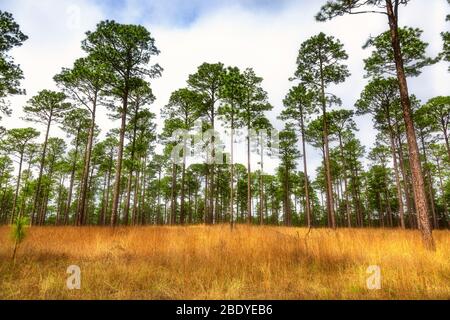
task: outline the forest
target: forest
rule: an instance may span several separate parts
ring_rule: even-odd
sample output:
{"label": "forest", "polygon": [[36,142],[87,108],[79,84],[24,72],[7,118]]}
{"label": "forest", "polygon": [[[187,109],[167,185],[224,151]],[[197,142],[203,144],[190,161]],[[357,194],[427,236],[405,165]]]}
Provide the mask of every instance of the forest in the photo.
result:
{"label": "forest", "polygon": [[[346,15],[383,15],[387,31],[368,37],[364,47],[369,57],[360,62],[368,82],[353,105],[345,105],[333,89],[351,85],[347,61],[352,54],[337,37],[321,32],[299,43],[295,67],[289,79],[293,85],[277,107],[271,104],[261,76],[250,66],[244,69],[218,62],[205,62],[185,79],[185,85],[173,91],[168,101],[157,101],[152,82],[164,75],[164,67],[154,61],[160,53],[156,40],[145,26],[106,20],[99,22],[94,30],[87,31],[80,47],[85,54],[52,76],[58,90],[42,88],[22,106],[9,103],[12,96],[27,94],[21,82],[26,76],[10,52],[28,40],[11,13],[0,10],[0,122],[7,123],[20,108],[29,127],[0,128],[0,238],[6,239],[10,226],[14,231],[13,264],[0,263],[0,297],[130,298],[330,298],[367,297],[356,277],[362,266],[378,260],[387,270],[385,282],[390,289],[369,297],[448,298],[450,203],[450,96],[431,96],[421,102],[408,87],[408,81],[433,65],[450,63],[450,31],[441,31],[441,54],[429,57],[422,29],[398,25],[402,9],[412,1],[408,0],[326,0],[314,19],[322,23]],[[73,254],[90,272],[83,281],[90,290],[70,296],[56,288],[60,274],[49,270],[65,267]],[[356,117],[370,117],[377,134],[375,144],[369,147],[359,138]],[[98,116],[105,113],[117,127],[106,132],[99,123]],[[132,291],[128,286],[139,288],[144,278],[152,283],[152,292]],[[11,245],[1,240],[0,257],[9,260]],[[267,114],[275,110],[284,127],[277,130]],[[321,156],[320,166],[314,168],[308,150],[316,150]],[[335,265],[343,281],[327,281]],[[311,283],[301,269],[322,275]],[[110,261],[123,261],[113,264],[106,275],[99,274]],[[274,172],[265,172],[268,162],[278,164]],[[29,278],[26,264],[41,276]],[[398,265],[414,266],[400,274],[396,272]],[[246,156],[244,162],[235,161],[237,154]],[[450,21],[450,15],[442,14],[442,21]],[[24,264],[16,268],[16,255]],[[123,281],[122,274],[133,275]],[[55,134],[57,127],[64,135]],[[450,73],[450,66],[441,72]]]}
{"label": "forest", "polygon": [[[0,168],[0,222],[5,225],[24,218],[32,225],[153,225],[240,223],[317,227],[394,227],[420,229],[431,244],[431,230],[450,227],[450,144],[449,140],[450,96],[429,97],[428,101],[420,101],[408,91],[407,78],[420,76],[422,69],[443,59],[449,61],[449,32],[442,32],[443,50],[439,57],[427,57],[427,44],[421,38],[422,30],[396,25],[399,10],[409,1],[355,1],[350,5],[343,1],[329,1],[315,18],[322,21],[346,14],[354,14],[363,5],[382,3],[391,29],[368,40],[365,47],[373,53],[363,61],[368,83],[352,108],[343,108],[339,97],[328,91],[330,84],[344,85],[349,73],[346,63],[348,55],[340,39],[321,33],[299,44],[297,68],[292,75],[292,88],[286,95],[279,118],[285,121],[285,128],[278,133],[264,114],[273,108],[261,83],[263,79],[250,67],[244,70],[219,63],[204,63],[186,79],[186,86],[173,92],[161,110],[164,126],[158,135],[152,103],[156,100],[150,85],[151,80],[164,75],[163,68],[150,62],[159,51],[150,32],[140,25],[125,25],[109,20],[100,22],[95,30],[87,32],[81,46],[86,54],[53,77],[60,91],[42,89],[22,107],[31,127],[2,130]],[[6,99],[11,95],[24,94],[19,81],[25,76],[7,52],[28,39],[10,13],[1,11],[1,108],[5,118],[18,106],[9,106]],[[375,145],[368,150],[356,137],[355,115],[371,115],[378,134]],[[248,163],[234,163],[230,149],[218,154],[227,161],[217,161],[218,146],[224,143],[215,129],[223,125],[231,135],[232,152],[246,152]],[[119,120],[120,127],[107,132],[105,138],[98,139],[102,130],[95,121],[99,109],[107,109],[112,120]],[[324,160],[311,180],[305,144],[320,150]],[[280,163],[274,174],[264,173],[264,159],[271,151],[276,153]],[[190,133],[201,119],[200,138],[178,134],[180,129]],[[272,149],[266,132],[277,133],[277,150]],[[194,149],[201,161],[188,165],[186,158]],[[185,146],[176,150],[182,161],[172,161],[173,149],[181,143]],[[67,137],[52,136],[52,129],[58,125]],[[258,168],[250,168],[250,157],[260,158]],[[239,137],[232,135],[237,129],[245,133]],[[239,139],[238,150],[233,145]]]}

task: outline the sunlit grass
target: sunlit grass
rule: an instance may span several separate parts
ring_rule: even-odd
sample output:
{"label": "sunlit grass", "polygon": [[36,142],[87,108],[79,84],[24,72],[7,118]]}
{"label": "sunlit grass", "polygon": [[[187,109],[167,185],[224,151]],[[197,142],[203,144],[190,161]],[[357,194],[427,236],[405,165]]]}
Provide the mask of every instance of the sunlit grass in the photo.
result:
{"label": "sunlit grass", "polygon": [[[427,251],[423,248],[419,232],[414,231],[363,229],[346,229],[334,231],[325,229],[313,229],[307,237],[307,229],[272,227],[259,227],[237,226],[232,232],[229,226],[194,226],[190,227],[135,227],[114,229],[95,227],[34,227],[29,230],[27,237],[18,249],[15,266],[11,260],[13,245],[8,227],[0,227],[0,299],[7,299],[368,299],[450,299],[450,231],[438,231],[434,233],[437,245],[436,253]],[[380,265],[382,274],[382,290],[368,290],[366,286],[367,267],[371,265]],[[70,290],[66,289],[67,267],[74,264],[81,267],[81,290]]]}

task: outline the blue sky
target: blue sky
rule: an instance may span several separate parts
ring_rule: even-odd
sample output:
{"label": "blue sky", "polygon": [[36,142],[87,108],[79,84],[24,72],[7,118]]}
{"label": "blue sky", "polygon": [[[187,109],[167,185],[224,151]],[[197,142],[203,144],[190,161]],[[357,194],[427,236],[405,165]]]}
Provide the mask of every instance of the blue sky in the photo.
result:
{"label": "blue sky", "polygon": [[95,0],[108,14],[113,19],[121,20],[123,10],[126,10],[130,5],[140,9],[134,18],[134,22],[151,21],[155,24],[168,25],[179,27],[186,27],[192,24],[200,17],[204,15],[209,14],[227,7],[239,7],[245,10],[256,12],[275,12],[283,9],[287,4],[293,0],[201,0],[152,0],[148,1],[142,0],[131,1],[127,0]]}

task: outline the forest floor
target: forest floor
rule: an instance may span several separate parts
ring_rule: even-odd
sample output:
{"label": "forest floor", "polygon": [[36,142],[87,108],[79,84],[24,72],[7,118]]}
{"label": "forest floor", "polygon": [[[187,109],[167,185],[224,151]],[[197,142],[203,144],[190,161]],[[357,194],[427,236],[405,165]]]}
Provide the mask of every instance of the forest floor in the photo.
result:
{"label": "forest floor", "polygon": [[[420,235],[417,231],[403,231],[396,229],[344,229],[335,231],[324,229],[312,229],[309,235],[307,229],[277,227],[238,226],[232,231],[226,225],[210,227],[202,226],[180,227],[133,227],[112,229],[99,227],[35,227],[28,229],[26,238],[19,248],[15,265],[11,260],[13,245],[10,236],[10,227],[0,227],[0,299],[450,299],[450,231],[434,231],[437,248],[436,252],[427,252],[422,245]],[[81,273],[81,289],[68,290],[66,283],[70,276],[66,269],[71,265],[79,265]],[[375,290],[368,289],[367,278],[371,276],[367,271],[368,267],[375,265],[381,268],[381,289]]]}

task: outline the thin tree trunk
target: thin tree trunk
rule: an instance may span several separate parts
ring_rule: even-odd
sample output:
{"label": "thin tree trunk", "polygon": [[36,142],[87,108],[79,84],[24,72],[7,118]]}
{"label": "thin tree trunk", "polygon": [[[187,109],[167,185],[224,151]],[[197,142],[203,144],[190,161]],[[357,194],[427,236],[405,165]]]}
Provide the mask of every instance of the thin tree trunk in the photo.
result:
{"label": "thin tree trunk", "polygon": [[90,170],[90,166],[92,151],[95,130],[97,95],[95,92],[94,99],[92,109],[92,113],[91,124],[88,135],[88,142],[86,146],[84,160],[84,164],[82,177],[81,184],[80,197],[78,205],[77,214],[77,225],[81,225],[85,218],[83,215],[86,211],[86,203],[87,199],[89,174]]}
{"label": "thin tree trunk", "polygon": [[158,174],[158,185],[157,204],[158,206],[157,211],[157,215],[156,224],[161,224],[161,205],[160,201],[161,195],[161,169],[159,169]]}
{"label": "thin tree trunk", "polygon": [[447,126],[449,125],[446,125],[444,120],[441,120],[442,129],[444,138],[447,151],[450,160],[450,143],[448,134],[447,130]]}
{"label": "thin tree trunk", "polygon": [[189,225],[192,224],[192,202],[191,204],[192,197],[191,199],[192,195],[191,185],[189,182],[188,189],[188,223]]}
{"label": "thin tree trunk", "polygon": [[285,170],[285,182],[284,180],[285,186],[285,222],[286,226],[291,226],[291,203],[289,187],[289,168],[286,167]]}
{"label": "thin tree trunk", "polygon": [[234,226],[234,118],[232,115],[231,124],[231,153],[230,157],[231,162],[230,169],[230,226],[232,230]]}
{"label": "thin tree trunk", "polygon": [[103,225],[106,225],[106,216],[108,215],[109,207],[110,190],[111,186],[111,179],[112,167],[111,165],[108,169],[107,187],[105,205],[105,213],[103,223]]}
{"label": "thin tree trunk", "polygon": [[304,117],[301,108],[299,108],[300,114],[300,126],[301,132],[302,138],[301,136],[302,141],[303,157],[304,172],[305,180],[304,186],[306,202],[305,207],[308,228],[311,228],[312,224],[312,216],[311,211],[310,196],[309,192],[308,173],[307,165],[306,152],[306,147],[304,121]]}
{"label": "thin tree trunk", "polygon": [[346,206],[347,222],[348,227],[351,228],[351,214],[349,198],[348,193],[347,171],[347,164],[345,158],[343,145],[342,138],[341,134],[339,134],[339,145],[341,157],[341,160],[343,165],[344,175],[344,179],[343,177],[345,192],[344,190]]}
{"label": "thin tree trunk", "polygon": [[132,223],[133,225],[137,225],[139,221],[138,218],[137,211],[139,194],[140,176],[140,170],[137,170],[136,173],[133,195],[133,199],[132,218]]}
{"label": "thin tree trunk", "polygon": [[19,190],[21,180],[21,176],[23,160],[24,151],[22,149],[21,155],[20,153],[19,168],[15,192],[13,201],[13,205],[11,219],[11,225],[13,222],[15,217],[15,213],[17,201]]}
{"label": "thin tree trunk", "polygon": [[204,188],[205,192],[204,197],[204,215],[203,219],[205,224],[211,223],[209,221],[208,198],[208,185],[209,187],[208,180],[209,174],[210,173],[206,172],[205,179],[205,184]]}
{"label": "thin tree trunk", "polygon": [[126,196],[124,208],[124,218],[123,223],[124,225],[128,225],[129,223],[129,213],[131,194],[132,185],[133,175],[133,171],[130,167],[130,171],[128,175],[127,183]]}
{"label": "thin tree trunk", "polygon": [[448,210],[448,208],[445,196],[445,187],[443,182],[441,165],[439,157],[436,157],[436,161],[439,179],[441,192],[442,194],[442,199],[444,208],[444,212],[447,220],[448,226],[450,229],[450,218]]}
{"label": "thin tree trunk", "polygon": [[45,192],[43,196],[43,201],[40,209],[39,220],[39,225],[44,225],[46,218],[48,203],[49,193],[50,193],[53,176],[53,169],[54,163],[52,160],[49,166],[50,169],[48,175],[49,183],[48,187],[44,190]]}
{"label": "thin tree trunk", "polygon": [[404,215],[405,215],[403,199],[402,189],[399,172],[398,164],[397,155],[394,137],[394,131],[391,122],[390,114],[388,105],[387,113],[389,132],[390,143],[391,151],[393,159],[393,163],[395,176],[397,189],[397,195],[399,208],[400,224],[401,228],[405,230],[405,224]]}
{"label": "thin tree trunk", "polygon": [[39,221],[37,212],[36,211],[38,206],[38,202],[40,197],[43,171],[45,159],[47,150],[48,138],[51,124],[53,115],[53,107],[50,111],[49,120],[48,118],[46,133],[44,141],[42,154],[40,162],[40,167],[39,172],[36,189],[35,197],[33,206],[32,211],[32,224],[33,222],[36,214],[36,219],[35,224]]}
{"label": "thin tree trunk", "polygon": [[263,143],[265,142],[261,139],[260,143],[261,147],[261,153],[260,158],[261,156],[260,163],[260,190],[260,197],[259,216],[259,220],[260,225],[263,225],[264,221],[263,217],[264,207],[264,184],[263,186],[264,180],[263,175],[264,165],[264,161],[263,163],[264,157],[264,148]]}
{"label": "thin tree trunk", "polygon": [[325,88],[323,76],[323,66],[321,60],[320,64],[321,84],[321,98],[323,118],[323,130],[324,154],[325,166],[326,180],[327,202],[327,208],[328,214],[330,218],[330,224],[333,229],[336,229],[334,206],[333,191],[332,182],[332,178],[330,162],[329,140],[328,133],[328,124],[326,107],[326,103]]}
{"label": "thin tree trunk", "polygon": [[[88,177],[88,181],[87,198],[86,197],[88,203],[91,197],[93,180],[94,178],[94,166],[92,166],[91,169],[90,173]],[[90,216],[88,215],[90,211],[89,210],[88,206],[85,206],[85,210],[82,215],[83,219],[81,221],[81,225],[85,225],[90,223]]]}
{"label": "thin tree trunk", "polygon": [[103,225],[105,220],[106,204],[107,183],[107,173],[105,173],[105,175],[103,179],[102,196],[102,204],[100,212],[98,219],[98,225]]}
{"label": "thin tree trunk", "polygon": [[175,224],[176,222],[176,183],[177,167],[175,163],[173,163],[172,169],[172,173],[171,192],[171,209],[170,224]]}
{"label": "thin tree trunk", "polygon": [[121,120],[120,136],[118,150],[117,160],[116,165],[115,180],[114,185],[113,200],[111,216],[111,224],[113,227],[117,225],[119,204],[120,193],[122,166],[123,153],[124,145],[124,141],[126,125],[126,119],[128,103],[128,89],[126,89],[123,99],[122,115]]}
{"label": "thin tree trunk", "polygon": [[80,136],[81,126],[80,126],[77,131],[76,141],[75,144],[75,148],[74,159],[71,170],[71,174],[69,187],[67,203],[65,210],[64,217],[64,225],[68,225],[67,224],[69,220],[69,213],[72,200],[73,186],[74,186],[75,178],[76,166],[78,159],[79,144]]}
{"label": "thin tree trunk", "polygon": [[181,187],[180,202],[181,200],[180,207],[180,224],[184,225],[185,221],[185,183],[186,163],[186,141],[184,141],[183,156],[182,170],[181,179]]}
{"label": "thin tree trunk", "polygon": [[[130,201],[132,184],[134,170],[135,152],[136,139],[137,127],[137,123],[136,118],[133,125],[133,133],[132,137],[131,154],[130,156],[131,160],[131,164],[129,172],[127,184],[126,197],[124,211],[124,224],[128,226],[129,218]],[[136,108],[135,112],[135,116],[137,116],[138,110],[140,108]]]}
{"label": "thin tree trunk", "polygon": [[[404,186],[406,202],[407,215],[409,220],[411,219],[411,215],[413,214],[413,209],[410,200],[411,196],[410,195],[410,190],[408,182],[408,176],[404,161],[403,148],[400,135],[398,132],[398,142],[399,146],[398,147],[399,157],[400,167],[402,175]],[[410,221],[411,227],[413,227],[413,226]],[[399,132],[398,127],[397,130]]]}
{"label": "thin tree trunk", "polygon": [[252,221],[252,199],[251,178],[251,161],[250,142],[250,126],[248,123],[247,128],[247,179],[247,222],[250,224]]}
{"label": "thin tree trunk", "polygon": [[57,208],[57,214],[55,224],[58,225],[60,224],[62,201],[62,190],[64,185],[65,177],[62,173],[60,180],[58,193]]}
{"label": "thin tree trunk", "polygon": [[427,179],[428,185],[428,193],[430,206],[432,214],[433,221],[433,225],[434,229],[438,229],[439,227],[437,219],[434,200],[433,185],[432,180],[431,173],[429,169],[428,157],[426,152],[425,139],[424,134],[422,130],[419,130],[423,156],[424,160],[425,167],[424,172]]}

